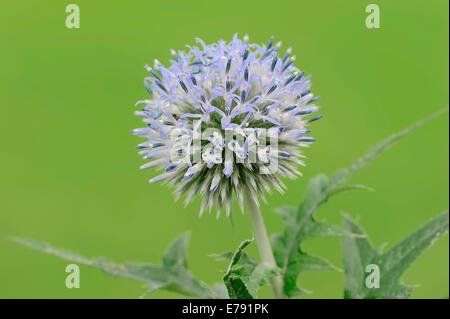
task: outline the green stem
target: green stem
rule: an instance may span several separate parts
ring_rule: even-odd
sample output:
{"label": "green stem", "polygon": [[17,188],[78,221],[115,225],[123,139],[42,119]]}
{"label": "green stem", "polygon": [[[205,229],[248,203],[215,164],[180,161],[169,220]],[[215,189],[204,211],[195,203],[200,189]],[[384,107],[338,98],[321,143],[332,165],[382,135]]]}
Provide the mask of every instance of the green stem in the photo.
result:
{"label": "green stem", "polygon": [[[258,248],[261,260],[265,264],[275,269],[277,267],[271,247],[267,233],[261,213],[259,207],[251,197],[252,196],[247,196],[246,205],[252,221],[254,235]],[[276,298],[281,299],[286,298],[284,291],[284,285],[281,276],[271,277],[270,281],[274,294]]]}

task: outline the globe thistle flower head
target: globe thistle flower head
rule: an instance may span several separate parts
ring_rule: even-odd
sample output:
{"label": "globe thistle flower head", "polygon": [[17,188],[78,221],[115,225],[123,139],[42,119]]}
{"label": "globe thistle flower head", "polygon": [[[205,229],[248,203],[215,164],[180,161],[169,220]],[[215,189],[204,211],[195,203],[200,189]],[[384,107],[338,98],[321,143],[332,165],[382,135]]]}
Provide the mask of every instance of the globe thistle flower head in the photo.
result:
{"label": "globe thistle flower head", "polygon": [[174,186],[177,197],[186,194],[186,205],[198,194],[203,198],[200,213],[216,204],[219,214],[224,205],[228,216],[233,196],[237,198],[242,211],[246,195],[259,204],[258,198],[265,200],[264,192],[270,193],[272,187],[282,193],[285,186],[279,177],[294,178],[301,174],[296,167],[304,164],[300,148],[309,146],[315,139],[309,136],[308,125],[322,116],[313,114],[319,109],[315,102],[319,97],[311,93],[310,75],[306,75],[294,66],[295,57],[288,48],[284,54],[280,53],[281,43],[274,44],[273,36],[267,45],[250,44],[246,35],[242,41],[235,34],[231,42],[220,41],[207,45],[200,39],[196,39],[198,46],[187,46],[187,51],[171,51],[172,59],[168,68],[155,59],[154,67],[146,66],[149,75],[144,82],[150,97],[136,103],[141,109],[134,113],[143,119],[147,127],[135,129],[131,133],[148,139],[137,146],[145,160],[151,160],[140,169],[157,168],[163,171],[148,182],[166,181]]}

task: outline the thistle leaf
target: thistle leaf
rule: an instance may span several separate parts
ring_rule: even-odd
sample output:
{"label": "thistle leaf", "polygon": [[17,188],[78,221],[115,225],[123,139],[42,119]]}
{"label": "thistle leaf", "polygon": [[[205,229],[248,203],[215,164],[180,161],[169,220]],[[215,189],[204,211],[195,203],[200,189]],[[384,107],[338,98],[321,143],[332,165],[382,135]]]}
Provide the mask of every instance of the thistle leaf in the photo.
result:
{"label": "thistle leaf", "polygon": [[330,179],[331,184],[331,188],[336,188],[346,183],[351,176],[371,162],[372,160],[395,144],[404,137],[410,134],[424,125],[440,116],[445,113],[449,110],[448,106],[443,108],[423,119],[415,123],[403,130],[397,133],[390,136],[370,149],[361,157],[355,161],[353,163],[349,168],[339,171],[333,175]]}
{"label": "thistle leaf", "polygon": [[345,233],[349,235],[348,230],[343,230],[338,227],[314,221],[314,212],[331,197],[349,190],[361,189],[372,190],[364,185],[346,185],[346,183],[355,173],[368,164],[379,155],[407,135],[448,111],[448,107],[446,107],[427,117],[398,133],[392,135],[370,149],[360,158],[353,163],[349,168],[340,170],[330,177],[321,174],[313,178],[309,183],[303,200],[298,209],[289,208],[278,211],[283,221],[285,229],[283,234],[272,235],[272,244],[276,261],[279,268],[285,284],[284,288],[285,294],[289,297],[304,293],[303,289],[297,287],[296,282],[299,274],[304,271],[330,269],[336,269],[324,259],[310,256],[301,250],[301,243],[308,238],[318,236],[341,236]]}
{"label": "thistle leaf", "polygon": [[82,264],[100,269],[112,276],[125,277],[146,283],[149,287],[147,293],[149,293],[158,289],[163,289],[191,297],[206,298],[214,297],[206,286],[194,278],[194,276],[187,270],[186,247],[189,240],[189,234],[185,233],[174,240],[167,250],[165,255],[162,259],[162,266],[155,266],[150,264],[138,263],[133,263],[117,264],[110,260],[105,258],[94,258],[90,259],[66,250],[61,250],[53,247],[46,243],[18,237],[12,237],[11,240],[37,250],[60,257],[61,258],[78,264]]}
{"label": "thistle leaf", "polygon": [[[405,271],[422,252],[431,245],[440,237],[448,233],[449,227],[449,212],[447,211],[434,218],[384,254],[380,248],[374,248],[363,229],[355,222],[348,215],[344,216],[343,228],[349,232],[362,235],[358,237],[344,236],[342,241],[345,279],[345,288],[344,297],[348,299],[377,298],[386,298],[391,299],[408,298],[413,287],[400,283],[401,276]],[[366,277],[370,274],[366,270],[369,265],[375,265],[378,267],[380,276],[378,288],[374,287],[369,288],[366,282]]]}
{"label": "thistle leaf", "polygon": [[[298,275],[302,272],[317,270],[335,270],[336,268],[323,258],[312,256],[303,251],[300,246],[302,242],[308,238],[318,236],[341,236],[345,233],[340,227],[324,223],[315,221],[309,211],[315,212],[315,208],[311,208],[309,205],[314,205],[313,201],[305,201],[302,205],[299,210],[289,207],[279,209],[277,212],[281,217],[285,226],[285,230],[283,234],[276,234],[272,236],[272,244],[277,265],[281,268],[281,274],[284,280],[284,292],[288,297],[292,297],[296,295],[307,293],[304,289],[297,287],[296,283]],[[320,196],[320,192],[315,194],[315,191],[320,189],[319,184],[326,181],[325,176],[321,175],[311,181],[309,190],[306,194],[306,198],[313,199],[313,195]]]}
{"label": "thistle leaf", "polygon": [[270,267],[264,264],[258,264],[258,262],[243,252],[243,249],[250,244],[253,240],[247,240],[242,242],[235,252],[218,255],[215,256],[221,259],[226,259],[230,260],[228,269],[223,279],[230,298],[235,299],[252,299],[257,298],[257,292],[259,288],[267,284],[268,279],[279,274],[277,270]]}

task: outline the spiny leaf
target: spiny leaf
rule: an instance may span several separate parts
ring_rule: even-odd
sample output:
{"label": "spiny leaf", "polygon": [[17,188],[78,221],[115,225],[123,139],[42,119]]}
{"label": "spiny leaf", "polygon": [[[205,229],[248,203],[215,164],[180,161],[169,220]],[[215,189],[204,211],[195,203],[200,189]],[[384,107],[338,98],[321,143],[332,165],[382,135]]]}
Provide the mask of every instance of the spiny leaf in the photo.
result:
{"label": "spiny leaf", "polygon": [[447,106],[430,115],[399,132],[390,136],[370,149],[360,158],[355,161],[349,168],[339,171],[330,178],[330,188],[334,188],[333,189],[342,185],[355,173],[368,164],[379,155],[386,150],[395,144],[404,137],[410,134],[424,125],[440,116],[445,113],[449,110],[448,106]]}
{"label": "spiny leaf", "polygon": [[296,286],[296,280],[299,273],[307,271],[320,270],[331,270],[336,268],[324,259],[319,257],[312,256],[301,250],[300,243],[308,238],[316,236],[341,236],[344,232],[340,227],[320,222],[314,221],[311,215],[305,215],[299,220],[297,220],[299,211],[294,208],[282,208],[277,211],[283,220],[285,226],[285,230],[283,234],[277,234],[272,236],[272,244],[274,251],[274,255],[277,262],[278,266],[282,267],[281,273],[284,280],[284,291],[288,297],[306,293],[306,291]]}
{"label": "spiny leaf", "polygon": [[254,240],[244,240],[235,251],[234,251],[230,261],[230,263],[227,271],[226,274],[227,275],[232,271],[232,267],[237,264],[243,252],[243,250]]}
{"label": "spiny leaf", "polygon": [[[447,211],[434,218],[384,254],[379,247],[377,250],[370,242],[362,228],[347,215],[344,218],[343,226],[347,231],[363,235],[359,237],[344,236],[342,242],[344,263],[345,281],[345,298],[357,299],[364,298],[408,298],[411,292],[412,287],[404,285],[400,283],[401,276],[417,257],[436,240],[447,233],[449,229],[449,212]],[[366,277],[370,274],[366,272],[367,265],[375,265],[379,268],[380,274],[379,288],[368,288],[366,284]]]}
{"label": "spiny leaf", "polygon": [[217,255],[218,258],[225,258],[231,261],[230,262],[227,271],[223,279],[228,291],[229,297],[233,299],[253,299],[257,297],[257,290],[261,287],[267,284],[267,279],[272,277],[278,275],[278,271],[264,264],[258,264],[256,260],[244,253],[243,249],[250,244],[253,240],[247,240],[242,242],[234,252]]}
{"label": "spiny leaf", "polygon": [[228,299],[230,298],[226,287],[223,283],[217,283],[209,287],[209,291],[211,295],[214,299]]}
{"label": "spiny leaf", "polygon": [[180,236],[176,239],[172,243],[167,250],[165,255],[162,259],[163,266],[170,268],[174,267],[187,268],[187,264],[186,249],[189,239],[189,234],[187,233]]}
{"label": "spiny leaf", "polygon": [[[312,258],[301,250],[301,244],[305,239],[316,236],[340,236],[344,233],[336,226],[328,225],[321,223],[319,227],[314,219],[314,212],[332,196],[336,195],[348,190],[361,189],[370,189],[366,186],[358,185],[349,186],[345,185],[352,175],[368,164],[384,151],[393,145],[401,139],[435,118],[448,111],[448,107],[446,107],[414,124],[402,131],[387,138],[372,148],[356,161],[347,169],[340,170],[330,177],[321,174],[313,178],[309,183],[303,200],[297,210],[291,209],[283,210],[279,212],[284,222],[285,230],[283,234],[279,234],[272,236],[272,243],[277,264],[281,270],[281,274],[285,281],[284,291],[289,298],[305,292],[304,290],[296,286],[297,277],[301,272],[309,270],[331,269],[335,268],[330,264],[321,258]],[[306,263],[308,257],[312,264]],[[321,227],[320,231],[316,230]]]}
{"label": "spiny leaf", "polygon": [[80,264],[91,266],[102,270],[108,274],[114,276],[129,278],[143,282],[147,284],[149,288],[148,293],[158,289],[163,289],[179,293],[187,296],[205,298],[211,297],[208,288],[195,279],[191,273],[187,270],[186,251],[186,246],[189,240],[189,234],[186,233],[175,239],[169,247],[165,255],[162,259],[162,266],[156,266],[148,264],[136,263],[117,264],[106,258],[94,258],[90,259],[73,253],[69,251],[55,248],[46,243],[36,241],[28,239],[15,237],[11,238],[13,241],[58,257]]}

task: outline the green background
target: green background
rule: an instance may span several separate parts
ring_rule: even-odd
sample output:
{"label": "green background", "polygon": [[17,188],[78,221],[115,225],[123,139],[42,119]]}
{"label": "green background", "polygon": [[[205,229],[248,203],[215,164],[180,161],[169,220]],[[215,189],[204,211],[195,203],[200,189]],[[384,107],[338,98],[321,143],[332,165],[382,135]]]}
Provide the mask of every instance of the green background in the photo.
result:
{"label": "green background", "polygon": [[[146,184],[154,172],[137,170],[142,161],[133,147],[142,140],[128,133],[142,124],[133,114],[134,103],[147,95],[142,81],[146,73],[143,66],[157,58],[165,64],[170,60],[169,48],[181,49],[199,36],[209,43],[221,38],[229,40],[236,31],[242,36],[247,32],[252,42],[265,43],[271,35],[283,41],[282,51],[291,45],[297,57],[296,66],[313,74],[313,92],[321,96],[323,119],[313,125],[313,134],[320,140],[305,152],[308,157],[303,179],[285,181],[289,189],[285,195],[273,194],[262,210],[270,233],[281,231],[281,222],[272,209],[284,205],[298,205],[310,177],[322,172],[328,174],[346,166],[376,142],[448,104],[448,0],[409,1],[143,1],[22,1],[2,2],[0,13],[1,48],[0,53],[1,142],[0,159],[0,298],[136,298],[146,291],[141,283],[126,279],[108,277],[97,270],[81,266],[81,289],[66,289],[66,262],[8,241],[7,236],[16,235],[45,241],[90,257],[106,256],[118,262],[135,261],[158,263],[168,243],[176,236],[188,230],[192,233],[188,254],[192,272],[208,283],[219,281],[226,266],[207,255],[235,248],[241,240],[251,238],[249,217],[236,211],[234,231],[226,218],[207,215],[198,219],[199,199],[185,209],[182,202],[174,203],[171,189],[159,184]],[[403,140],[354,177],[351,182],[372,186],[377,192],[358,191],[338,196],[319,211],[317,217],[340,225],[343,210],[357,216],[376,244],[388,243],[389,248],[449,205],[449,122],[447,114]],[[404,275],[403,282],[421,285],[412,293],[415,298],[447,298],[449,291],[449,240],[447,235],[425,252]],[[301,274],[300,285],[314,292],[301,298],[340,298],[343,294],[343,274],[335,271]],[[342,265],[339,238],[307,240],[304,247],[312,253],[324,256],[338,266]],[[81,10],[81,29],[65,28],[65,5],[77,3]],[[374,2],[381,8],[381,29],[367,29],[365,7]],[[180,296],[161,291],[146,297],[161,298]],[[261,297],[271,297],[270,288],[261,290]],[[256,245],[248,249],[256,255]]]}

